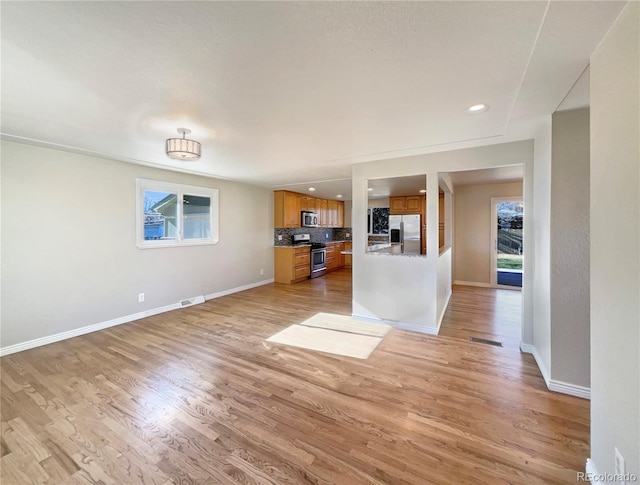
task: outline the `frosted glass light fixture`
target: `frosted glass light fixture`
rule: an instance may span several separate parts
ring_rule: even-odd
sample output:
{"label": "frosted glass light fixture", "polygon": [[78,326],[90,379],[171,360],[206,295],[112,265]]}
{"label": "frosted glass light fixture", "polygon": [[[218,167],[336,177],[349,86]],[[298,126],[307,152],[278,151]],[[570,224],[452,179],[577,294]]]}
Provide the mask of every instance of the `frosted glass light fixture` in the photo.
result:
{"label": "frosted glass light fixture", "polygon": [[170,138],[166,140],[166,153],[170,158],[189,161],[199,159],[201,155],[201,144],[194,140],[186,139],[186,134],[190,134],[191,130],[184,128],[177,128],[178,133],[182,134],[182,138]]}

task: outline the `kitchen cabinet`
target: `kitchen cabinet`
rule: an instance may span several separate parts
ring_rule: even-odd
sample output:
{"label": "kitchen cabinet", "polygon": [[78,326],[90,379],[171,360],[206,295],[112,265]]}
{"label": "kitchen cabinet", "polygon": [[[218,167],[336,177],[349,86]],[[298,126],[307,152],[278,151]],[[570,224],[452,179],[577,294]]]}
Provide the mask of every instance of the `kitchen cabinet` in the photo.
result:
{"label": "kitchen cabinet", "polygon": [[274,191],[274,228],[295,228],[301,226],[301,207],[302,195],[297,193],[286,191]]}
{"label": "kitchen cabinet", "polygon": [[305,194],[301,194],[284,190],[274,191],[274,228],[297,228],[301,227],[301,211],[312,211],[317,213],[319,221],[318,223],[319,227],[344,227],[344,201],[339,201],[315,198]]}
{"label": "kitchen cabinet", "polygon": [[334,200],[328,200],[328,227],[338,227],[337,225],[338,201]]}
{"label": "kitchen cabinet", "polygon": [[407,196],[405,199],[405,203],[406,213],[413,214],[420,213],[421,207],[421,202],[422,196],[416,195],[418,196]]}
{"label": "kitchen cabinet", "polygon": [[342,249],[342,243],[338,242],[332,242],[326,244],[326,263],[327,271],[331,271],[341,269],[344,265],[342,258],[340,253]]}
{"label": "kitchen cabinet", "polygon": [[326,251],[326,267],[327,271],[331,271],[337,269],[338,262],[335,253],[335,244],[327,244]]}
{"label": "kitchen cabinet", "polygon": [[329,223],[328,207],[328,203],[329,201],[325,199],[320,199],[320,205],[319,203],[320,209],[318,214],[319,218],[319,223],[320,227],[328,227]]}
{"label": "kitchen cabinet", "polygon": [[422,204],[420,203],[423,196],[418,195],[414,196],[398,196],[389,198],[390,210],[390,215],[417,214],[421,213]]}
{"label": "kitchen cabinet", "polygon": [[301,247],[278,247],[274,248],[274,282],[279,283],[290,284],[307,279],[310,275],[310,246],[303,246]]}
{"label": "kitchen cabinet", "polygon": [[314,197],[306,196],[302,195],[304,196],[301,196],[300,211],[309,211],[316,212],[316,200],[318,200]]}
{"label": "kitchen cabinet", "polygon": [[[352,255],[350,254],[345,254],[344,257],[344,264],[345,268],[351,268],[352,266]],[[347,251],[352,251],[352,242],[345,242],[344,245],[344,250]]]}
{"label": "kitchen cabinet", "polygon": [[405,214],[405,206],[406,202],[405,197],[390,197],[389,199],[390,215]]}
{"label": "kitchen cabinet", "polygon": [[344,203],[343,201],[338,201],[337,214],[337,223],[336,227],[340,228],[344,227],[344,214],[345,210]]}
{"label": "kitchen cabinet", "polygon": [[338,262],[337,266],[340,268],[343,268],[345,264],[345,255],[341,253],[344,251],[344,242],[341,242],[337,244],[336,255]]}

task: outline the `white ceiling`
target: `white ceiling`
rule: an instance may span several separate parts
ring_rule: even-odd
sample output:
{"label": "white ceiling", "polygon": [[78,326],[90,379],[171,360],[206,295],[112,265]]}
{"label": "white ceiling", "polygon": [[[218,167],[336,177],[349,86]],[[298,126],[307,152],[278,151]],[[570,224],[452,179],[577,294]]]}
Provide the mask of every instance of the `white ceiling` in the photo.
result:
{"label": "white ceiling", "polygon": [[[608,1],[422,2],[85,2],[2,2],[2,138],[90,153],[110,158],[221,177],[271,187],[322,181],[330,194],[350,188],[351,163],[449,149],[457,143],[490,138],[499,142],[513,124],[555,111],[588,64],[588,58],[625,3]],[[181,163],[165,157],[164,142],[182,126],[192,129],[191,137],[202,142],[202,160]],[[466,114],[467,106],[485,102],[491,109],[479,115]]]}

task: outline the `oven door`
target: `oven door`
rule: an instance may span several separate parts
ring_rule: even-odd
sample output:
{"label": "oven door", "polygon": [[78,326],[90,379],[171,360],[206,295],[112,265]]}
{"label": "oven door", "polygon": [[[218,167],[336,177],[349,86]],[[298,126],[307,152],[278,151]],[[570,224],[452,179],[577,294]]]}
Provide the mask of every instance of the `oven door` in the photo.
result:
{"label": "oven door", "polygon": [[326,249],[322,248],[323,249],[315,249],[311,251],[311,273],[322,271],[326,269]]}

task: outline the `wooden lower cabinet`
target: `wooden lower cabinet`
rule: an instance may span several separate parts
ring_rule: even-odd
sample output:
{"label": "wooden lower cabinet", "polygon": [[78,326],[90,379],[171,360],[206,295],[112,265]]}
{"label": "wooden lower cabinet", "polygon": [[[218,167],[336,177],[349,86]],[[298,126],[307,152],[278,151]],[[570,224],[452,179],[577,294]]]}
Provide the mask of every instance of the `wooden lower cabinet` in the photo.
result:
{"label": "wooden lower cabinet", "polygon": [[326,267],[327,271],[331,271],[337,269],[338,269],[339,255],[339,243],[326,243]]}
{"label": "wooden lower cabinet", "polygon": [[307,279],[310,275],[310,246],[305,246],[301,247],[274,247],[274,282],[289,284]]}
{"label": "wooden lower cabinet", "polygon": [[[302,281],[306,279],[310,276],[310,246],[302,247],[274,247],[274,282],[279,283],[291,284]],[[351,255],[344,255],[340,253],[346,249],[351,250],[352,242],[331,242],[326,244],[326,271],[329,272],[347,267],[351,267]]]}
{"label": "wooden lower cabinet", "polygon": [[[344,264],[345,268],[351,268],[352,266],[352,256],[351,254],[348,254],[344,255]],[[352,251],[352,242],[344,242],[344,250],[347,251]]]}

